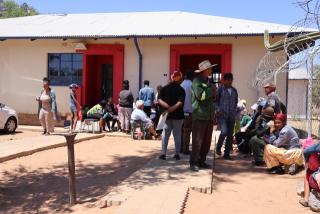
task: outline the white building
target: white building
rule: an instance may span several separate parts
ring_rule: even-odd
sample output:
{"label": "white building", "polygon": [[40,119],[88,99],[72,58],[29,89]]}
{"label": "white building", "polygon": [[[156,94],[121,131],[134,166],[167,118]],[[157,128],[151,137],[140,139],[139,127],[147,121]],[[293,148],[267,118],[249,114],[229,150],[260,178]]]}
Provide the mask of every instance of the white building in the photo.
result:
{"label": "white building", "polygon": [[[56,92],[59,111],[63,114],[69,112],[68,101],[68,90],[66,86],[73,82],[81,84],[81,104],[90,106],[107,96],[112,96],[116,102],[124,79],[130,80],[130,87],[134,94],[138,94],[138,90],[143,80],[148,79],[154,89],[159,84],[163,85],[167,83],[171,72],[177,69],[184,72],[188,69],[196,69],[199,62],[206,59],[219,65],[214,71],[221,74],[228,72],[234,73],[234,85],[238,90],[240,97],[247,100],[249,106],[254,103],[259,95],[256,89],[252,87],[252,83],[257,65],[266,52],[263,41],[263,33],[267,28],[275,41],[279,39],[289,30],[290,26],[277,24],[181,12],[143,12],[139,13],[118,13],[41,15],[0,20],[0,101],[16,109],[20,114],[22,123],[27,123],[26,118],[36,118],[37,108],[35,97],[39,95],[43,77],[49,77]],[[282,100],[286,100],[286,75],[281,73],[278,79],[278,92]]]}

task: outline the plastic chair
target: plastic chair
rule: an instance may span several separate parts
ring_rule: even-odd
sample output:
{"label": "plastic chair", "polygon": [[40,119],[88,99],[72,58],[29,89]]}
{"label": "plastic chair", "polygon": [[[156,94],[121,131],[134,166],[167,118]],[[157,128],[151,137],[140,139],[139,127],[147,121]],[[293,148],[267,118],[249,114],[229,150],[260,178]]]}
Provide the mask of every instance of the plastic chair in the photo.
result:
{"label": "plastic chair", "polygon": [[93,134],[95,133],[95,129],[100,130],[99,123],[99,119],[91,118],[87,118],[82,121],[81,122],[80,129],[80,133],[85,130],[87,126],[87,130],[90,131],[90,126],[91,128],[91,130]]}
{"label": "plastic chair", "polygon": [[[145,139],[146,135],[145,123],[141,121],[131,121],[131,133],[132,139],[136,140],[140,138],[138,137],[141,137],[141,139]],[[140,132],[137,132],[138,127],[140,130]]]}

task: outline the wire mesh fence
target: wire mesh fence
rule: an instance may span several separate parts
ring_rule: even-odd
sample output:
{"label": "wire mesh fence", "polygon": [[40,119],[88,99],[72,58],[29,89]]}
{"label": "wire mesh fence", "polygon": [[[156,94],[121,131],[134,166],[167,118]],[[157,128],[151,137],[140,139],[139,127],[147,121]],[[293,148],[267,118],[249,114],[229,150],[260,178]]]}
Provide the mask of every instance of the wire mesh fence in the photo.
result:
{"label": "wire mesh fence", "polygon": [[[307,78],[293,79],[295,78],[289,78],[288,83],[288,123],[294,127],[301,133],[298,134],[304,137],[307,137],[308,127],[308,120],[307,116],[308,112],[308,85],[309,83]],[[312,95],[311,130],[311,134],[319,139],[320,139],[320,65],[314,65],[314,73],[312,83]]]}

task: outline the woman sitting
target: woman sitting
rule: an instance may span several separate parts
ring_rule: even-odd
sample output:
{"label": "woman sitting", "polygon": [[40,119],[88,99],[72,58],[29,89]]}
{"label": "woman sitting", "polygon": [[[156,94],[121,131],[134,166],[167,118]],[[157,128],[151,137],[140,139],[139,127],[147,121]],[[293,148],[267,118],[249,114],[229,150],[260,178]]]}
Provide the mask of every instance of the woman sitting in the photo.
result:
{"label": "woman sitting", "polygon": [[105,131],[105,121],[103,117],[104,115],[104,109],[107,103],[105,100],[101,100],[101,101],[90,109],[87,113],[87,117],[90,118],[99,120],[99,122],[100,132]]}
{"label": "woman sitting", "polygon": [[155,130],[154,127],[154,125],[151,119],[147,117],[146,113],[143,111],[144,105],[144,101],[142,100],[138,100],[136,103],[136,107],[134,111],[132,112],[131,117],[131,122],[135,122],[140,121],[138,122],[143,122],[146,130],[148,130],[150,134],[152,134],[155,138],[159,138],[159,136]]}
{"label": "woman sitting", "polygon": [[266,140],[268,144],[266,146],[264,150],[264,159],[268,168],[270,169],[270,173],[275,174],[283,174],[284,172],[281,166],[281,164],[290,166],[289,170],[289,174],[295,174],[297,171],[299,166],[303,166],[303,151],[299,142],[298,136],[294,129],[290,126],[285,123],[287,118],[285,114],[280,113],[275,115],[274,126],[271,126],[270,131],[270,139]]}
{"label": "woman sitting", "polygon": [[[117,122],[117,128],[120,129],[120,123],[118,119],[118,114],[116,110],[113,102],[113,98],[111,97],[109,97],[106,105],[104,111],[104,115],[103,117],[110,132],[114,130],[115,129],[115,125]],[[112,124],[110,127],[110,122],[112,122]]]}

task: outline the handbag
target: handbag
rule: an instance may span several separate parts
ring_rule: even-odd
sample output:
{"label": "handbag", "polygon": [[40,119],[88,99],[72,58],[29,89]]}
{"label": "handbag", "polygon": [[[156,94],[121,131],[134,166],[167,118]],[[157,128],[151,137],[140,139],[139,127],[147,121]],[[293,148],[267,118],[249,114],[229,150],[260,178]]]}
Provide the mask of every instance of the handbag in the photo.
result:
{"label": "handbag", "polygon": [[159,120],[156,130],[163,130],[163,129],[165,125],[165,124],[168,114],[167,110],[166,112],[163,112],[160,117]]}

